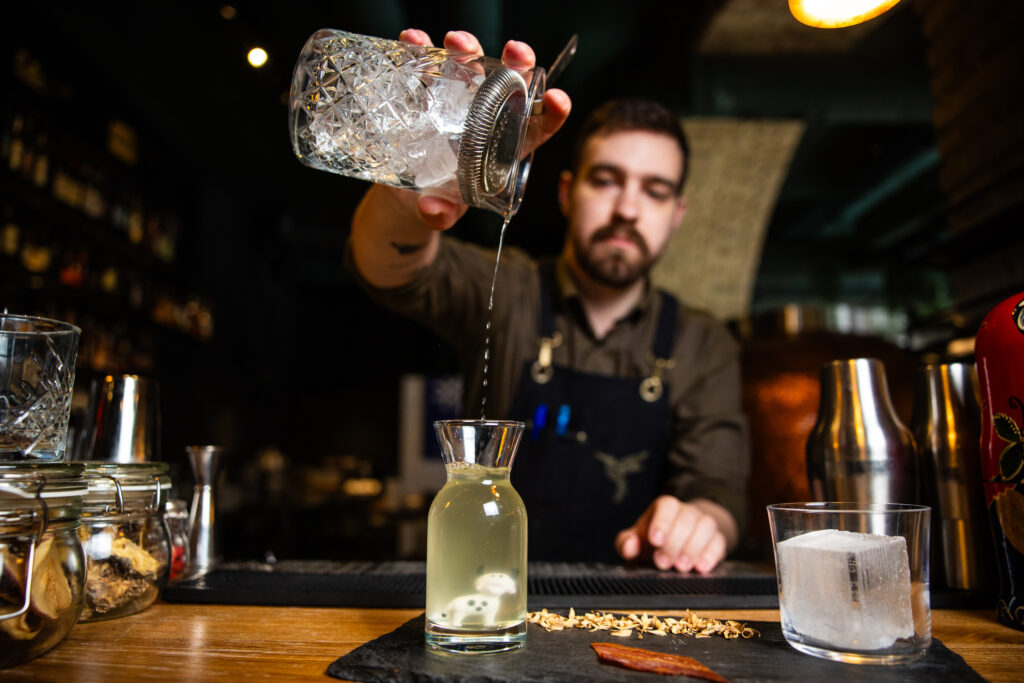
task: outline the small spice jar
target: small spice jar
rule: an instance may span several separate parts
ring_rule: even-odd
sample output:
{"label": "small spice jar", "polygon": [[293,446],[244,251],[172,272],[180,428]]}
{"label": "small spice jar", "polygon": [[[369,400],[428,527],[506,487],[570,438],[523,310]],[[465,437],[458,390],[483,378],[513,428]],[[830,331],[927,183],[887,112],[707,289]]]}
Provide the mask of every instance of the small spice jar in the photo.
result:
{"label": "small spice jar", "polygon": [[88,490],[84,502],[80,535],[86,558],[87,575],[81,621],[94,621],[125,616],[144,610],[157,599],[167,582],[171,555],[169,536],[163,518],[163,509],[171,483],[166,462],[122,463],[92,461],[84,463]]}
{"label": "small spice jar", "polygon": [[82,464],[19,461],[18,463],[0,462],[0,669],[16,665],[45,653],[64,639],[78,619],[84,599],[85,561],[78,532],[81,522],[83,497],[86,492]]}

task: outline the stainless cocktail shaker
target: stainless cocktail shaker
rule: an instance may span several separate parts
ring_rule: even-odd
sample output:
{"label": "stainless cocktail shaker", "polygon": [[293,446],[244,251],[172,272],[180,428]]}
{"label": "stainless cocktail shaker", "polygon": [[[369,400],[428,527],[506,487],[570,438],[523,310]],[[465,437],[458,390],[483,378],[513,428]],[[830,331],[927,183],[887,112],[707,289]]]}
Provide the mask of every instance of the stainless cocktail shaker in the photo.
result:
{"label": "stainless cocktail shaker", "polygon": [[975,366],[967,363],[931,364],[918,369],[915,375],[914,409],[911,423],[922,467],[922,499],[933,508],[933,581],[948,588],[968,590],[981,588],[993,578],[986,569],[990,543],[983,494],[979,448],[981,412]]}
{"label": "stainless cocktail shaker", "polygon": [[821,368],[821,392],[817,419],[806,444],[807,470],[812,497],[817,501],[872,503],[916,503],[918,498],[915,445],[910,431],[900,422],[891,403],[883,364],[876,359],[857,358],[829,362]]}

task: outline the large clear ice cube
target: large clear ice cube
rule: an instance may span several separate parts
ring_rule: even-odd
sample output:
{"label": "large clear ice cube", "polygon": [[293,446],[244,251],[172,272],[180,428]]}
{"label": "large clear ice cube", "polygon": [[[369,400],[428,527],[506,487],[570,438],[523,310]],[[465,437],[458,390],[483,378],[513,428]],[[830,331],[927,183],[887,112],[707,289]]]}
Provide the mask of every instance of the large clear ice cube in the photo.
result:
{"label": "large clear ice cube", "polygon": [[886,536],[835,530],[822,530],[804,534],[778,543],[776,548],[780,585],[780,608],[783,627],[799,635],[800,639],[816,641],[837,648],[866,651],[890,648],[896,640],[912,638],[915,632],[911,598],[911,583],[906,540],[900,536]]}

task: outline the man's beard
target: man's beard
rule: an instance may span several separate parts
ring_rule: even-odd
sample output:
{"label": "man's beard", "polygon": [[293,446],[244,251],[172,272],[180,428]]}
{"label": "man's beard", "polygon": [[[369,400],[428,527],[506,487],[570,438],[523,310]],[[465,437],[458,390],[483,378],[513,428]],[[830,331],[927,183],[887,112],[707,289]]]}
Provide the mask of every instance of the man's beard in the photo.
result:
{"label": "man's beard", "polygon": [[[605,286],[617,289],[625,289],[647,275],[653,264],[654,260],[644,239],[631,223],[619,222],[601,228],[592,234],[588,244],[584,244],[577,239],[575,243],[575,249],[580,268],[594,281]],[[602,255],[595,255],[596,247],[612,237],[624,238],[634,243],[641,252],[640,260],[632,261],[620,250],[612,249]]]}

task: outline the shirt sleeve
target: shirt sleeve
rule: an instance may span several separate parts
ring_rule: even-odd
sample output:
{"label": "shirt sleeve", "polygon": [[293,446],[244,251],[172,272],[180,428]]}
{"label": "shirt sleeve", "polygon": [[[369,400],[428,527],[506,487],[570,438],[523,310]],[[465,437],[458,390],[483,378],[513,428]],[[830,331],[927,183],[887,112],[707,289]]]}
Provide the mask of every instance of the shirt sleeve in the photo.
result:
{"label": "shirt sleeve", "polygon": [[706,498],[718,503],[731,512],[742,536],[747,528],[747,485],[750,463],[748,426],[741,405],[739,346],[726,329],[709,317],[700,316],[687,320],[676,344],[676,362],[688,364],[673,376],[683,385],[674,397],[669,456],[668,491],[682,500]]}
{"label": "shirt sleeve", "polygon": [[393,288],[376,288],[359,275],[351,254],[351,243],[346,247],[345,266],[356,282],[375,303],[397,314],[422,324],[459,353],[465,353],[481,343],[485,323],[492,317],[495,326],[503,325],[511,309],[522,309],[523,279],[535,269],[528,255],[520,249],[508,247],[503,251],[495,285],[493,313],[489,309],[492,280],[495,276],[496,251],[446,236],[442,236],[438,252],[433,262],[407,284]]}
{"label": "shirt sleeve", "polygon": [[493,269],[494,255],[487,256],[485,249],[446,238],[442,238],[437,256],[431,264],[418,273],[410,283],[392,288],[379,288],[370,284],[360,275],[351,255],[351,245],[346,249],[345,266],[357,283],[375,303],[397,314],[420,323],[458,350],[466,340],[465,329],[482,328],[487,308],[487,287],[490,281],[489,274],[485,272],[489,264]]}

